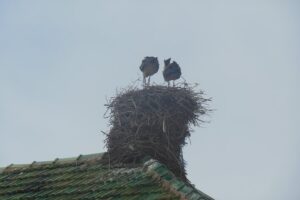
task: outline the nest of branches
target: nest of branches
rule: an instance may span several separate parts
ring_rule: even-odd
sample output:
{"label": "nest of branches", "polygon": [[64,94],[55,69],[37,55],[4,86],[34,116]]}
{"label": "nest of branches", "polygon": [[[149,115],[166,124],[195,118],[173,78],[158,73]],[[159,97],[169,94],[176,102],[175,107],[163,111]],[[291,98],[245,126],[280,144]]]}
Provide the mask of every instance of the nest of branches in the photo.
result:
{"label": "nest of branches", "polygon": [[126,163],[131,164],[140,162],[147,156],[156,159],[167,166],[174,174],[186,181],[186,173],[184,167],[184,161],[182,155],[182,147],[186,144],[186,140],[190,135],[190,125],[198,125],[203,121],[201,117],[210,111],[207,107],[207,103],[211,99],[204,98],[203,91],[196,91],[195,88],[185,84],[181,87],[149,86],[142,89],[136,88],[132,88],[126,89],[109,100],[108,104],[106,104],[108,110],[107,114],[111,128],[110,132],[106,136],[106,146],[108,151],[104,159],[112,165],[115,164]]}

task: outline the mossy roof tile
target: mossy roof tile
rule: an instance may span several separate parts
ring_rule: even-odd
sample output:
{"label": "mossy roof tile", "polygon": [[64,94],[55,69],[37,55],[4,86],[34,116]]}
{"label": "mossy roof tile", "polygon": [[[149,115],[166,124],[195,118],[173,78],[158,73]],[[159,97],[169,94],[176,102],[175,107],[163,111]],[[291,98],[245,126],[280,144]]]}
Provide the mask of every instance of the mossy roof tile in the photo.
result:
{"label": "mossy roof tile", "polygon": [[114,167],[101,164],[102,154],[93,154],[89,155],[81,155],[77,157],[64,159],[55,159],[54,161],[36,162],[26,165],[11,165],[5,168],[0,168],[0,200],[37,200],[41,199],[46,200],[96,200],[100,199],[111,200],[148,200],[187,199],[196,200],[201,199],[208,200],[212,200],[212,198],[199,191],[189,184],[182,181],[174,176],[165,166],[154,160],[150,160],[134,167],[124,166]]}

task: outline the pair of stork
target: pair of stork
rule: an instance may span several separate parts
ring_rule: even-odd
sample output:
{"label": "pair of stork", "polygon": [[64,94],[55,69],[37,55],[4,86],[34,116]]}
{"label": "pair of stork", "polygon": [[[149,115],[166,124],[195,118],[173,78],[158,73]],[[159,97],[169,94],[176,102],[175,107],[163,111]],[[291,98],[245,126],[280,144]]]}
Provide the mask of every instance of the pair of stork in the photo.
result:
{"label": "pair of stork", "polygon": [[[145,57],[142,61],[142,63],[140,67],[140,69],[143,73],[143,82],[145,86],[149,86],[150,84],[150,77],[154,74],[158,72],[159,66],[158,58],[156,57]],[[179,66],[175,61],[171,62],[171,58],[164,60],[164,67],[163,74],[164,80],[168,82],[168,86],[170,86],[170,82],[172,79],[173,83],[173,86],[176,86],[175,85],[174,81],[180,78],[181,74],[181,70]],[[146,83],[146,79],[148,76],[148,83]]]}

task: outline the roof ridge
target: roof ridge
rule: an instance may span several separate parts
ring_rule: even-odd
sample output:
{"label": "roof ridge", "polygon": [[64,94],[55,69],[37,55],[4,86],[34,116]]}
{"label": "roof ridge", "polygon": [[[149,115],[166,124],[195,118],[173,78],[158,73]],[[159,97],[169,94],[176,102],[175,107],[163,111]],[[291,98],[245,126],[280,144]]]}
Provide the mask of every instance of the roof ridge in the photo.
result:
{"label": "roof ridge", "polygon": [[190,200],[188,199],[197,200],[214,200],[213,198],[195,188],[195,186],[182,180],[174,175],[165,165],[156,160],[152,159],[150,159],[144,163],[144,170],[151,176],[155,179],[159,180],[164,188],[170,191],[179,196],[181,200]]}
{"label": "roof ridge", "polygon": [[85,155],[80,154],[79,156],[75,157],[57,158],[53,159],[55,160],[45,161],[33,161],[32,163],[28,164],[13,164],[13,163],[5,167],[0,167],[0,174],[6,171],[11,170],[16,170],[21,169],[34,167],[39,166],[59,164],[70,164],[76,162],[82,162],[87,161],[100,160],[102,157],[104,153],[95,153],[91,154],[87,154]]}

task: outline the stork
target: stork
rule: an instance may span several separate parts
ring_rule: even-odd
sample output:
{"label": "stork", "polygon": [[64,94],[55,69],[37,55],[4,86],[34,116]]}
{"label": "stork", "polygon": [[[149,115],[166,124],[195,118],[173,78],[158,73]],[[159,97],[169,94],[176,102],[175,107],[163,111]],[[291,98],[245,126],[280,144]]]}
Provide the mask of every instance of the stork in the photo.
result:
{"label": "stork", "polygon": [[[159,64],[158,59],[157,57],[145,57],[142,61],[140,68],[140,69],[143,73],[143,81],[144,85],[150,85],[150,77],[157,72],[159,68]],[[146,78],[149,77],[148,80],[148,84],[146,84]]]}
{"label": "stork", "polygon": [[180,78],[181,74],[181,70],[178,64],[174,61],[171,64],[171,58],[164,60],[165,67],[164,65],[163,75],[164,79],[164,80],[168,82],[168,86],[170,86],[170,81],[173,80],[173,88],[175,85],[174,81]]}

